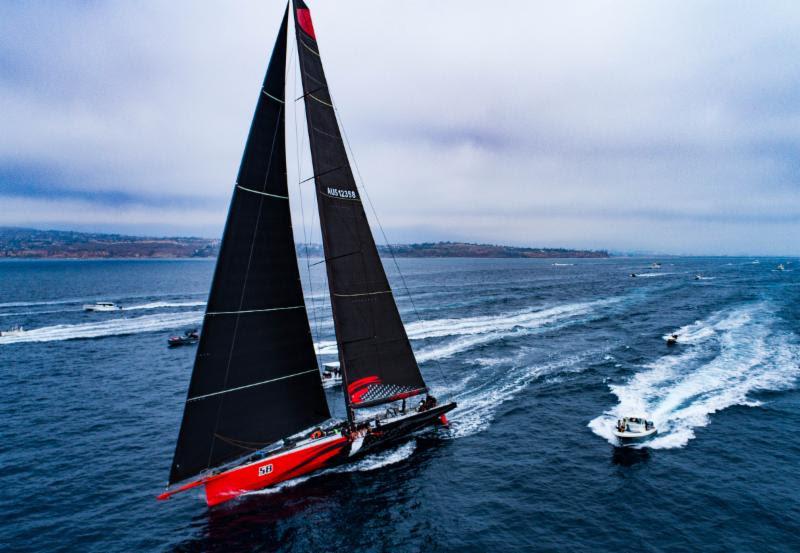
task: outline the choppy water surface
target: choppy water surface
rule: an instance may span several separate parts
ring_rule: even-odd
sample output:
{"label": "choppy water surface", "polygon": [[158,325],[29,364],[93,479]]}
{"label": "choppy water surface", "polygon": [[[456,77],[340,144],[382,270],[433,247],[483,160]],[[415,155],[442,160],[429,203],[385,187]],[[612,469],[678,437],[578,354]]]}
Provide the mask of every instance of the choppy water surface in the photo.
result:
{"label": "choppy water surface", "polygon": [[[800,260],[777,272],[777,260],[683,258],[664,260],[661,270],[647,268],[653,260],[398,260],[413,298],[413,307],[391,262],[387,265],[415,351],[435,395],[457,400],[450,430],[425,433],[358,463],[287,483],[209,511],[196,491],[162,504],[154,499],[166,480],[193,360],[194,348],[166,349],[166,336],[200,323],[213,267],[211,261],[0,261],[0,329],[24,324],[25,334],[0,337],[0,415],[2,419],[0,545],[3,549],[109,551],[157,550],[412,551],[560,550],[605,551],[634,550],[795,551],[800,549],[800,393]],[[320,360],[335,360],[336,348],[321,264],[304,284]],[[619,415],[648,413],[661,431],[648,448],[617,450],[608,428]],[[115,300],[124,310],[110,313],[83,313],[82,303]],[[327,391],[334,413],[343,414],[339,390]],[[668,349],[663,338],[677,331],[681,344]]]}

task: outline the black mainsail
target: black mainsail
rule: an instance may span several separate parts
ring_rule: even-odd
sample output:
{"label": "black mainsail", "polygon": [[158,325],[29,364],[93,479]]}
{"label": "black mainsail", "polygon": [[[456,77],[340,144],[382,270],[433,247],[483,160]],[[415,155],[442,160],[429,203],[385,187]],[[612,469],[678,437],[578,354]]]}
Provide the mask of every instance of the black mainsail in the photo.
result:
{"label": "black mainsail", "polygon": [[286,172],[284,95],[288,10],[287,6],[262,87],[244,152],[223,236],[169,479],[170,484],[192,477],[207,469],[217,467],[330,418],[317,364],[300,281],[291,223]]}
{"label": "black mainsail", "polygon": [[324,72],[309,10],[303,0],[293,0],[297,41],[311,153],[334,322],[348,405],[352,407],[364,407],[396,400],[425,392],[426,386],[418,367],[376,247],[346,153]]}

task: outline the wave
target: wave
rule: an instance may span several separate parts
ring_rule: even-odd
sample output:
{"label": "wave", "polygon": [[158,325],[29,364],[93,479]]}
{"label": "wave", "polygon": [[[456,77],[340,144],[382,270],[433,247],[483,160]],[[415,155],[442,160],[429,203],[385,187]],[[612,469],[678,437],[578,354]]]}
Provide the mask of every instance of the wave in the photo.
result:
{"label": "wave", "polygon": [[[90,303],[97,301],[97,297],[75,297],[71,298],[65,298],[49,300],[33,301],[17,301],[0,303],[0,308],[15,307],[31,307],[57,305],[81,304]],[[127,300],[146,298],[175,296],[175,294],[165,293],[161,294],[146,294],[120,297],[104,298],[102,299],[123,303]],[[208,292],[197,292],[195,293],[189,293],[179,294],[182,296],[193,296],[206,295]]]}
{"label": "wave", "polygon": [[56,310],[32,311],[0,313],[0,317],[9,317],[13,316],[20,317],[26,316],[47,314],[58,313],[64,312],[66,310],[60,309]]}
{"label": "wave", "polygon": [[637,278],[651,278],[672,275],[677,274],[679,273],[671,272],[659,272],[657,273],[637,273],[635,274]]}
{"label": "wave", "polygon": [[[589,359],[605,352],[590,351],[568,356],[546,363],[531,364],[527,361],[528,351],[521,349],[514,358],[498,358],[494,364],[488,363],[484,360],[476,364],[475,369],[469,377],[470,385],[456,385],[460,391],[446,388],[434,388],[433,393],[457,400],[458,405],[448,417],[451,421],[450,438],[459,438],[472,435],[488,428],[500,406],[511,400],[528,387],[533,381],[542,377],[571,372],[580,372],[589,365]],[[479,376],[473,373],[482,369],[486,369]],[[483,381],[479,383],[474,383],[478,379]]]}
{"label": "wave", "polygon": [[264,489],[246,492],[243,496],[252,495],[270,495],[298,485],[311,479],[328,474],[371,471],[398,463],[410,457],[416,449],[416,440],[413,439],[405,443],[385,451],[368,455],[356,462],[326,469],[286,481]]}
{"label": "wave", "polygon": [[152,302],[138,305],[126,306],[122,306],[122,311],[143,310],[153,309],[170,308],[192,307],[205,306],[207,302],[203,301],[175,302],[157,301],[159,302]]}
{"label": "wave", "polygon": [[652,417],[659,431],[658,436],[646,444],[652,448],[676,448],[685,446],[695,435],[695,429],[708,425],[712,414],[735,405],[754,406],[760,404],[748,397],[751,392],[770,390],[776,391],[792,387],[800,374],[800,351],[791,334],[775,329],[777,321],[766,304],[758,303],[725,310],[677,330],[686,349],[680,355],[667,355],[656,360],[625,383],[608,386],[619,400],[617,405],[589,423],[590,429],[613,444],[617,442],[611,433],[614,421],[623,416],[639,413]]}
{"label": "wave", "polygon": [[585,322],[601,315],[603,309],[622,302],[621,296],[601,300],[563,304],[539,309],[528,309],[491,316],[470,317],[458,319],[440,319],[408,324],[409,337],[416,340],[434,338],[457,337],[453,340],[420,351],[417,355],[418,361],[446,358],[465,350],[510,337],[517,337],[547,331]]}
{"label": "wave", "polygon": [[[586,321],[599,314],[601,309],[621,302],[621,296],[601,300],[563,304],[544,308],[532,308],[493,315],[470,317],[423,320],[406,325],[408,337],[412,340],[422,340],[452,338],[444,343],[421,350],[416,353],[416,359],[420,362],[449,357],[457,353],[512,336],[523,336],[535,332],[551,330]],[[315,349],[318,354],[337,354],[336,341],[326,340],[315,343]]]}
{"label": "wave", "polygon": [[203,314],[197,311],[189,312],[157,314],[131,318],[120,318],[88,323],[55,325],[27,330],[18,335],[0,336],[0,345],[35,342],[45,342],[93,338],[133,334],[158,331],[190,325],[195,325],[201,322]]}
{"label": "wave", "polygon": [[89,301],[86,299],[63,299],[59,300],[34,301],[30,302],[21,301],[0,303],[0,308],[13,307],[31,307],[53,305],[60,305],[80,303],[82,301]]}

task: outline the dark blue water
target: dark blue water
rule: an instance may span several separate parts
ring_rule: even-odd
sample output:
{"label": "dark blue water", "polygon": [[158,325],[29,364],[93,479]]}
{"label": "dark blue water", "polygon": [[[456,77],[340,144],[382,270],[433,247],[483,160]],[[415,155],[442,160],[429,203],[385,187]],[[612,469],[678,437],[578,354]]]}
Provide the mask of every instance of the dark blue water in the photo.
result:
{"label": "dark blue water", "polygon": [[[207,509],[198,491],[164,502],[154,501],[166,481],[193,360],[193,348],[166,349],[166,337],[199,322],[213,267],[210,261],[0,261],[0,329],[22,323],[28,333],[0,338],[0,419],[3,423],[0,444],[0,549],[61,551],[489,551],[526,550],[579,551],[800,551],[800,367],[800,261],[775,271],[778,259],[669,259],[656,271],[643,259],[579,260],[556,266],[549,260],[399,260],[421,321],[390,264],[389,269],[412,342],[434,394],[459,401],[449,430],[419,435],[386,452],[268,493],[254,493],[216,509]],[[652,415],[661,431],[647,449],[614,449],[608,426],[618,415],[634,412]],[[313,326],[322,361],[336,358],[321,265],[306,285]],[[97,300],[117,301],[126,309],[115,313],[83,313],[81,304]],[[682,344],[667,349],[664,334],[679,331]],[[335,412],[342,413],[338,390],[328,392]]]}

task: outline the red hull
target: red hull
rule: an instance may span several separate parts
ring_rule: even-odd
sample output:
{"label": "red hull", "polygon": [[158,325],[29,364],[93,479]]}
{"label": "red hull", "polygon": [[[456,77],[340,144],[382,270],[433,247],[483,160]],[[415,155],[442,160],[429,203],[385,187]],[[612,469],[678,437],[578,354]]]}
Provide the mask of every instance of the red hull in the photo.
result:
{"label": "red hull", "polygon": [[235,498],[248,491],[259,490],[322,468],[333,458],[340,454],[348,443],[348,439],[341,435],[320,439],[303,446],[260,460],[251,464],[240,466],[205,480],[206,501],[210,507]]}
{"label": "red hull", "polygon": [[323,467],[344,451],[349,442],[346,436],[338,434],[333,436],[324,437],[251,463],[234,468],[219,474],[198,480],[159,495],[157,499],[164,500],[175,494],[201,485],[205,485],[206,501],[210,507],[233,499],[249,491],[259,490],[284,481],[299,477]]}
{"label": "red hull", "polygon": [[[408,416],[397,419],[385,419],[382,425],[374,421],[362,425],[360,430],[350,435],[338,433],[302,442],[292,449],[282,450],[262,459],[236,467],[221,473],[194,481],[159,495],[158,499],[165,500],[177,493],[204,485],[207,504],[213,506],[233,499],[249,491],[256,491],[356,457],[384,446],[425,426],[433,424],[447,424],[445,413],[455,407],[454,402],[422,412],[412,412]],[[353,449],[353,439],[359,445]]]}

